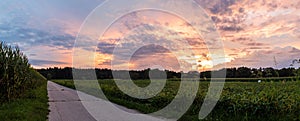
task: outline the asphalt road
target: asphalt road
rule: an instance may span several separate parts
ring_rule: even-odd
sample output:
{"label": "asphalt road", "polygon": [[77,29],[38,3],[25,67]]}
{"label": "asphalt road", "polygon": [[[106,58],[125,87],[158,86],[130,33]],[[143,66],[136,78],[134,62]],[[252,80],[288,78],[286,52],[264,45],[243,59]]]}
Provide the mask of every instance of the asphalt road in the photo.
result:
{"label": "asphalt road", "polygon": [[[164,119],[154,117],[144,114],[138,113],[140,112],[133,110],[125,108],[127,107],[120,106],[84,93],[68,88],[59,85],[48,80],[48,85],[47,89],[48,89],[49,102],[50,108],[49,106],[50,112],[48,116],[49,121],[97,121],[95,120],[102,121],[163,121],[167,119]],[[80,99],[78,95],[81,97],[85,96],[84,100]],[[86,110],[86,108],[89,109],[90,110]]]}

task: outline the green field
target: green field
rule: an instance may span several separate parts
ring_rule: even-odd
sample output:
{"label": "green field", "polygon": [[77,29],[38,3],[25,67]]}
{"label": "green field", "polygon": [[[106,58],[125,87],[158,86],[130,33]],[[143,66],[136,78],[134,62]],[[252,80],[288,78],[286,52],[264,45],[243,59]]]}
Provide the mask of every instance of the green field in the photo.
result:
{"label": "green field", "polygon": [[[289,82],[265,82],[261,83],[253,82],[226,82],[220,99],[213,111],[205,120],[262,120],[266,121],[281,120],[300,120],[300,81],[291,81]],[[110,101],[133,109],[136,109],[144,113],[151,113],[163,108],[172,101],[177,93],[180,81],[167,81],[165,88],[159,94],[152,98],[144,100],[132,98],[119,90],[119,89],[113,80],[99,80],[99,84],[107,97]],[[198,120],[198,114],[208,89],[209,82],[200,82],[199,88],[197,96],[193,104],[186,113],[180,120],[185,121]],[[68,87],[75,88],[72,80],[53,80],[55,82]],[[141,87],[145,87],[151,82],[148,80],[137,80],[133,82]],[[93,95],[97,95],[97,89],[89,89],[89,93]],[[88,84],[83,88],[91,88]]]}
{"label": "green field", "polygon": [[47,82],[43,80],[43,85],[33,90],[27,91],[22,98],[16,99],[10,102],[3,103],[0,107],[0,116],[2,121],[44,121],[47,119],[48,111],[48,105],[47,86]]}

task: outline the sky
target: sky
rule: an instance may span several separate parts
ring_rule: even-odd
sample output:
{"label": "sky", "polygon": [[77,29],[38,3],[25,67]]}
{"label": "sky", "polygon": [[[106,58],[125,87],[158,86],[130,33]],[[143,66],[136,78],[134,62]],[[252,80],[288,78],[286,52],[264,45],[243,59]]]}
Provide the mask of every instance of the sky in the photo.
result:
{"label": "sky", "polygon": [[[182,70],[185,65],[197,65],[197,70],[207,70],[224,66],[229,67],[238,67],[242,66],[253,67],[269,67],[280,68],[289,67],[294,59],[300,58],[300,0],[195,0],[196,3],[200,5],[213,23],[219,35],[224,46],[224,56],[225,62],[213,63],[212,58],[213,55],[208,47],[214,44],[206,40],[198,34],[193,25],[199,26],[205,28],[205,21],[201,25],[201,20],[196,24],[187,22],[184,18],[170,13],[156,10],[140,11],[131,12],[117,19],[103,35],[92,35],[85,33],[86,38],[97,43],[95,50],[87,49],[82,49],[88,52],[95,52],[94,62],[96,67],[101,68],[112,68],[111,63],[115,63],[117,69],[121,69],[127,67],[131,69],[142,69],[151,67],[162,68],[178,71]],[[0,5],[0,40],[12,45],[17,45],[28,57],[34,68],[61,67],[72,66],[73,49],[77,35],[89,14],[98,6],[104,2],[100,0],[38,0],[1,0]],[[178,44],[184,41],[191,46],[187,47],[193,52],[189,53],[184,49],[185,45]],[[197,10],[192,7],[186,7],[183,3],[182,8],[192,12]],[[176,0],[169,0],[163,4],[176,4]],[[110,14],[112,8],[102,12],[107,12],[107,16],[114,16]],[[126,50],[128,52],[132,49],[132,53],[122,53]],[[96,33],[97,30],[90,30],[90,33]],[[144,44],[154,42],[160,44]],[[139,48],[135,45],[145,45]],[[105,17],[103,19],[95,21],[105,21]],[[206,28],[206,31],[215,30]],[[126,4],[121,1],[119,5]],[[160,5],[161,3],[152,3]]]}

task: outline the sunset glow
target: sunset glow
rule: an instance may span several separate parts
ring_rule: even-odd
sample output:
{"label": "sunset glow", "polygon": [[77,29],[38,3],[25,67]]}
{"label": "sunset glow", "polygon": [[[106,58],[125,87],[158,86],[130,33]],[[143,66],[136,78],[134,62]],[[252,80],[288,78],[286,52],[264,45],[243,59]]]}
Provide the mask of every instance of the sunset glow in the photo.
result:
{"label": "sunset glow", "polygon": [[[179,63],[184,63],[188,65],[196,64],[199,71],[215,69],[224,64],[228,67],[237,67],[241,66],[256,67],[274,67],[274,57],[276,57],[278,64],[278,68],[289,67],[293,59],[300,58],[300,4],[299,0],[291,0],[287,1],[279,0],[272,1],[258,0],[244,0],[240,1],[236,0],[195,0],[205,11],[210,17],[222,39],[224,45],[225,57],[226,63],[217,63],[212,61],[210,50],[207,45],[212,44],[202,38],[190,23],[189,23],[179,16],[158,10],[138,11],[127,14],[116,20],[104,34],[103,36],[94,34],[96,30],[90,30],[86,33],[86,40],[90,39],[99,43],[93,49],[82,49],[83,53],[82,58],[88,58],[94,62],[95,67],[100,68],[111,68],[111,61],[117,60],[119,65],[118,69],[129,67],[131,69],[143,69],[152,67],[154,65],[160,65],[167,69],[178,71],[182,70]],[[47,1],[38,1],[29,0],[25,1],[11,0],[5,0],[5,2],[1,2],[0,6],[3,10],[0,11],[0,40],[12,45],[18,45],[25,53],[29,58],[31,63],[35,68],[60,67],[72,66],[72,54],[75,41],[81,25],[93,9],[104,1],[98,0],[92,0],[88,2],[73,0],[63,2],[59,0]],[[140,48],[134,53],[129,62],[122,63],[121,55],[114,55],[114,49],[117,45],[121,47],[129,43],[139,44],[139,40],[145,41],[148,39],[154,41],[161,41],[166,42],[163,44],[151,45]],[[183,50],[179,46],[171,44],[165,44],[172,42],[176,43],[186,41],[191,46],[187,47],[195,54],[190,56]],[[90,56],[84,54],[93,51],[96,55]]]}

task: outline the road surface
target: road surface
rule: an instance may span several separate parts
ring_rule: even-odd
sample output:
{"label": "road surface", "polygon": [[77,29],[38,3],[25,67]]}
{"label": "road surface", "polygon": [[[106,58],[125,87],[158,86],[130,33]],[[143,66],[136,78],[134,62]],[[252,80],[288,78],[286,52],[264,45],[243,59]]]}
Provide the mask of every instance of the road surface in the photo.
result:
{"label": "road surface", "polygon": [[[109,102],[95,97],[81,92],[77,92],[77,91],[57,84],[50,81],[48,81],[48,87],[49,105],[50,112],[48,116],[49,121],[97,121],[95,120],[102,121],[163,121],[167,119],[158,118],[143,114],[141,114],[137,111],[129,109],[125,107],[114,104],[112,104]],[[80,94],[80,97],[84,96],[85,97],[82,101],[77,94]],[[85,107],[87,107],[88,111]]]}

